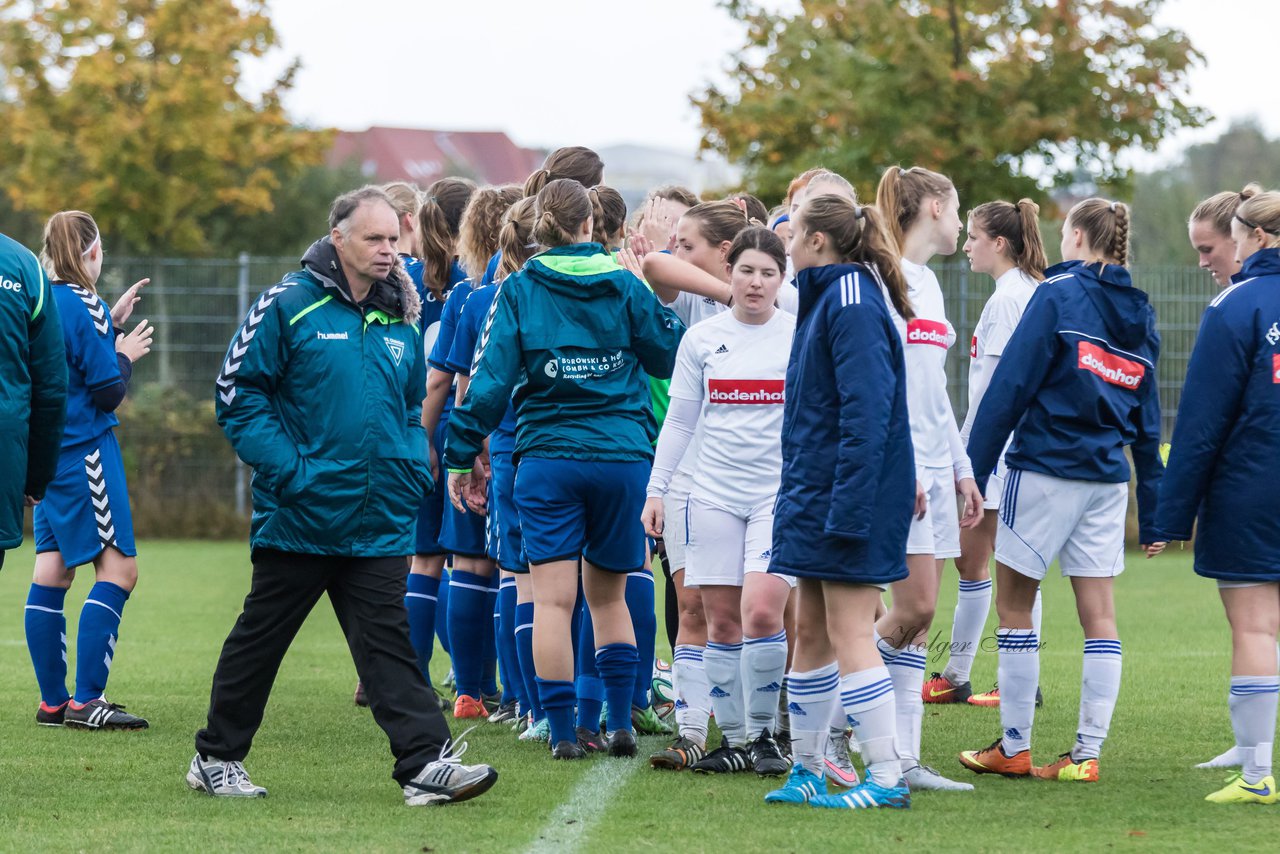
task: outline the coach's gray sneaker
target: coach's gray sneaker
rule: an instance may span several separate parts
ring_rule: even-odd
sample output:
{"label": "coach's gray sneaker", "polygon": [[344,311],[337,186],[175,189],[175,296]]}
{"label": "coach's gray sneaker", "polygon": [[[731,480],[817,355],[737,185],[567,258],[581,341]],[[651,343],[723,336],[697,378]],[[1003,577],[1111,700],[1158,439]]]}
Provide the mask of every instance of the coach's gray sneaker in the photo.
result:
{"label": "coach's gray sneaker", "polygon": [[204,792],[215,797],[267,797],[267,789],[252,783],[240,761],[222,761],[213,757],[204,757],[197,753],[193,758],[185,780],[191,789]]}
{"label": "coach's gray sneaker", "polygon": [[488,765],[462,765],[459,760],[466,751],[467,743],[459,741],[471,729],[467,729],[458,740],[447,740],[438,759],[428,764],[411,780],[402,787],[406,806],[417,806],[461,802],[482,794],[492,787],[498,776],[497,771]]}

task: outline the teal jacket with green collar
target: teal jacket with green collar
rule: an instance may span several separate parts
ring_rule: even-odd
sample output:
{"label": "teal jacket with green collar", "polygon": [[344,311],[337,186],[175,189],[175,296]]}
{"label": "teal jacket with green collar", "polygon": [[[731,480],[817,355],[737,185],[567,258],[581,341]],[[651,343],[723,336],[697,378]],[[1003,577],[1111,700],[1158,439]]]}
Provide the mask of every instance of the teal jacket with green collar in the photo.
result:
{"label": "teal jacket with green collar", "polygon": [[421,413],[426,371],[419,317],[422,305],[408,277],[398,265],[389,280],[376,282],[363,302],[355,303],[332,244],[325,238],[314,244],[303,257],[303,268],[261,294],[231,342],[216,387],[216,415],[238,456],[254,469],[251,546],[301,553],[372,557],[412,554],[415,518],[421,497],[432,485]]}
{"label": "teal jacket with green collar", "polygon": [[656,426],[650,401],[649,377],[670,378],[684,327],[672,311],[662,306],[641,280],[623,268],[598,244],[586,243],[554,248],[538,255],[500,284],[479,340],[471,379],[464,402],[455,408],[449,424],[444,456],[447,468],[469,470],[487,435],[499,424],[510,400],[514,402],[517,419],[515,455],[602,461],[646,460],[652,457]]}

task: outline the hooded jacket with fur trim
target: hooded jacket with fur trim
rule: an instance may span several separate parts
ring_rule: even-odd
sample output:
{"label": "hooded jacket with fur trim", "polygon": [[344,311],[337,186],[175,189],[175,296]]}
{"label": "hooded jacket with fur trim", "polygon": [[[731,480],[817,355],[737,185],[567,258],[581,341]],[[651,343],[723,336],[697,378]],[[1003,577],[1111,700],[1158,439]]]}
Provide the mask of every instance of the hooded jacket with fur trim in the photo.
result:
{"label": "hooded jacket with fur trim", "polygon": [[412,554],[415,513],[423,495],[432,485],[425,434],[420,422],[426,370],[419,319],[422,303],[399,263],[388,279],[376,282],[363,302],[354,301],[334,247],[327,237],[315,242],[302,258],[302,268],[261,294],[232,340],[215,387],[217,419],[240,458],[254,469],[251,545],[299,553],[373,557]]}

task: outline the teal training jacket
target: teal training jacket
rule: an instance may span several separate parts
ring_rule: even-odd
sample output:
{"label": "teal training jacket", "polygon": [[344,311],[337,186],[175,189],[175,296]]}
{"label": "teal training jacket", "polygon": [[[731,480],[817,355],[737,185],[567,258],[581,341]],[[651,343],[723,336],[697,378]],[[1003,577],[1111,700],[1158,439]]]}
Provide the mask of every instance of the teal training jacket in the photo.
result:
{"label": "teal training jacket", "polygon": [[454,470],[470,470],[484,439],[501,420],[509,400],[513,400],[517,417],[515,455],[603,461],[650,460],[656,427],[650,396],[649,377],[670,378],[684,327],[672,311],[662,306],[641,280],[618,265],[598,243],[584,243],[551,249],[538,255],[501,284],[477,346],[477,358],[464,403],[454,409],[447,435],[444,464]]}
{"label": "teal training jacket", "polygon": [[67,368],[63,336],[50,286],[32,252],[0,233],[0,551],[15,547],[21,544],[25,494],[40,499],[55,472],[64,427],[67,390]]}
{"label": "teal training jacket", "polygon": [[217,417],[238,456],[254,469],[251,545],[290,552],[365,557],[403,556],[414,552],[414,524],[421,497],[432,486],[425,434],[420,421],[426,374],[421,331],[417,324],[421,302],[398,265],[391,281],[378,281],[362,304],[354,303],[332,245],[326,237],[312,246],[303,259],[303,267],[260,295],[231,343],[216,388]]}

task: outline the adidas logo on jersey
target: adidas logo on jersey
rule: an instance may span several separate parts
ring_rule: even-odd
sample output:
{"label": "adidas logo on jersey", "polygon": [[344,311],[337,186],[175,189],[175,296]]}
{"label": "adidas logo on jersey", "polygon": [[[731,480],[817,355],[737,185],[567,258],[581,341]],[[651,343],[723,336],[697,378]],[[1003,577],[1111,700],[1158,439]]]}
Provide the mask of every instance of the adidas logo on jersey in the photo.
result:
{"label": "adidas logo on jersey", "polygon": [[765,549],[759,556],[759,560],[767,560],[771,558],[771,549]]}
{"label": "adidas logo on jersey", "polygon": [[729,351],[726,345],[722,344],[714,352],[714,354],[721,354],[728,353]]}
{"label": "adidas logo on jersey", "polygon": [[1116,356],[1089,342],[1080,341],[1078,352],[1078,367],[1098,376],[1108,383],[1130,389],[1137,389],[1145,374],[1144,365]]}
{"label": "adidas logo on jersey", "polygon": [[713,686],[710,692],[710,697],[718,699],[728,698],[731,695],[718,686]]}
{"label": "adidas logo on jersey", "polygon": [[780,693],[781,689],[781,685],[775,681],[755,689],[759,693]]}

